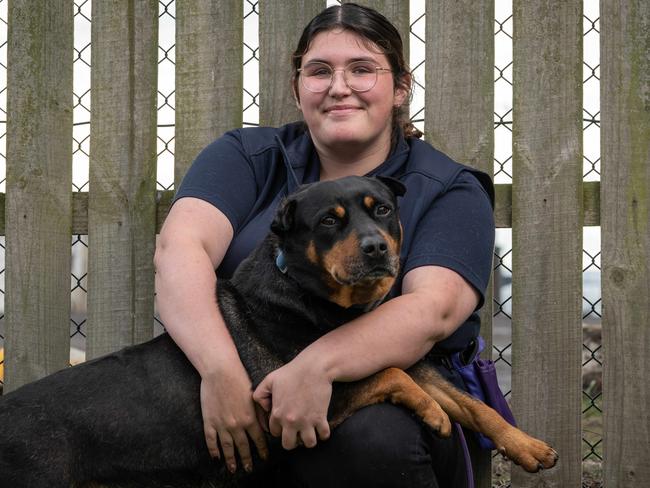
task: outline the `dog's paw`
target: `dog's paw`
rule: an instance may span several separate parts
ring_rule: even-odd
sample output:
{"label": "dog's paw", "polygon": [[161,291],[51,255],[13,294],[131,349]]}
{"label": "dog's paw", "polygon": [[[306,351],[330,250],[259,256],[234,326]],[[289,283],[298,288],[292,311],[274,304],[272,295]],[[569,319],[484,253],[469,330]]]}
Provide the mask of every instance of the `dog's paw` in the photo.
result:
{"label": "dog's paw", "polygon": [[428,426],[429,425],[438,436],[446,438],[451,435],[452,425],[448,416],[436,401],[429,403],[423,412],[417,412]]}
{"label": "dog's paw", "polygon": [[558,453],[549,445],[545,442],[532,437],[517,429],[515,429],[516,434],[509,436],[509,441],[497,446],[497,450],[503,455],[508,458],[528,472],[535,473],[543,469],[548,469],[554,467],[559,458]]}

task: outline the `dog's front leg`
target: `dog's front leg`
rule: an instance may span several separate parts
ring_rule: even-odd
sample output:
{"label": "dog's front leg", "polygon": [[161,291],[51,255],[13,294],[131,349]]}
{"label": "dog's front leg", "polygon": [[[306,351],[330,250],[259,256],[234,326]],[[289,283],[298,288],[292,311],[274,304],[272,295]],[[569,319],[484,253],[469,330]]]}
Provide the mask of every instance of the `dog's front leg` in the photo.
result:
{"label": "dog's front leg", "polygon": [[335,383],[329,414],[330,427],[334,428],[355,412],[363,407],[383,402],[388,402],[406,407],[417,415],[439,435],[447,438],[451,433],[451,424],[448,416],[441,407],[431,396],[426,394],[403,370],[396,368],[388,368],[360,381],[348,383]]}
{"label": "dog's front leg", "polygon": [[451,419],[472,430],[483,434],[492,440],[498,451],[529,472],[534,472],[553,467],[558,459],[556,451],[546,443],[529,435],[505,421],[501,415],[489,406],[456,388],[437,373],[434,368],[423,363],[419,363],[407,371],[428,395],[438,402]]}

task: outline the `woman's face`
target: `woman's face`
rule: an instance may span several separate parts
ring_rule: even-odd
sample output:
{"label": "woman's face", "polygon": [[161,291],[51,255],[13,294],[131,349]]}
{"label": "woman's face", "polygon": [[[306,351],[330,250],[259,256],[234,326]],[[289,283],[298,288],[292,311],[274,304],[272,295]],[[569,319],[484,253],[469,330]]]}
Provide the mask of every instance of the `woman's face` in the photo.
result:
{"label": "woman's face", "polygon": [[331,87],[322,93],[315,93],[306,89],[299,79],[297,85],[298,92],[297,102],[317,148],[333,150],[351,146],[382,144],[389,148],[391,136],[392,110],[403,103],[407,94],[406,90],[394,87],[394,74],[389,71],[378,71],[377,82],[373,88],[364,92],[355,92],[346,85],[343,75],[343,69],[353,61],[366,60],[379,67],[390,68],[389,60],[377,49],[369,49],[361,36],[346,30],[339,29],[319,33],[313,39],[309,49],[302,58],[301,69],[316,61],[330,65],[335,71]]}

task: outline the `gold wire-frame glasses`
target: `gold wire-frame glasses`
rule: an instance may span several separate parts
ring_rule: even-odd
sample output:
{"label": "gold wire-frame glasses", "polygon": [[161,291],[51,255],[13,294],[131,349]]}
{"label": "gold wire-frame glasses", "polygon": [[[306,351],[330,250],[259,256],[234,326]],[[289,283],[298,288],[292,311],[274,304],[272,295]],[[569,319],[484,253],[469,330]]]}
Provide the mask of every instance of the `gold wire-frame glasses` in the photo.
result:
{"label": "gold wire-frame glasses", "polygon": [[304,88],[314,93],[321,93],[327,91],[332,85],[336,71],[342,71],[344,81],[349,88],[356,92],[365,92],[370,90],[376,85],[379,72],[391,72],[391,68],[384,68],[367,61],[355,61],[342,68],[334,68],[327,63],[319,62],[313,62],[309,63],[304,67],[297,70],[300,75],[301,82]]}

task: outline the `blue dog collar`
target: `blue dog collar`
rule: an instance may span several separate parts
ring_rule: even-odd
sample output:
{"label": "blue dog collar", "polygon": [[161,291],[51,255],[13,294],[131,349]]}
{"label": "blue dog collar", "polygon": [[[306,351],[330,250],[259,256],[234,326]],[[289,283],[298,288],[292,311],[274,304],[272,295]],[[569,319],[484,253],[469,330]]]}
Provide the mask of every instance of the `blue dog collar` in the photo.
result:
{"label": "blue dog collar", "polygon": [[287,265],[285,256],[282,250],[278,250],[278,253],[276,257],[275,263],[277,267],[283,274],[287,273],[288,266]]}

